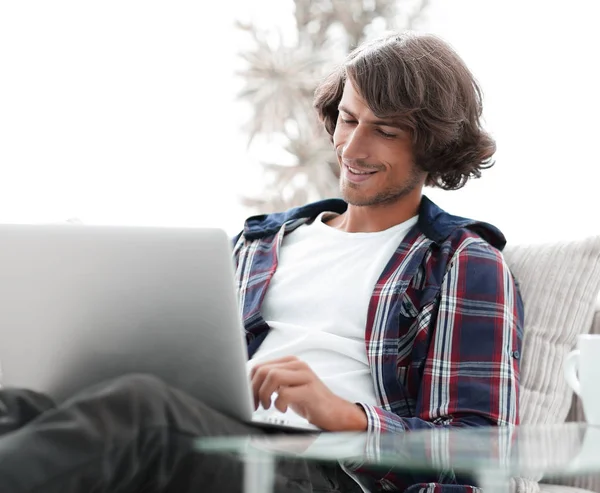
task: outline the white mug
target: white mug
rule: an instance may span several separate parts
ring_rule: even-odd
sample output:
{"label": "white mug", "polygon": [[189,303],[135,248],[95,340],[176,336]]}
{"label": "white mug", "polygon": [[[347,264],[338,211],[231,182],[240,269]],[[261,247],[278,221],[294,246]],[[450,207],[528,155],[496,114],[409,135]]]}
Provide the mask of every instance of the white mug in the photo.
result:
{"label": "white mug", "polygon": [[577,343],[577,349],[569,353],[564,364],[564,375],[567,382],[573,390],[581,399],[586,420],[589,424],[596,425],[600,424],[600,393],[598,390],[600,383],[600,335],[590,335],[579,335]]}

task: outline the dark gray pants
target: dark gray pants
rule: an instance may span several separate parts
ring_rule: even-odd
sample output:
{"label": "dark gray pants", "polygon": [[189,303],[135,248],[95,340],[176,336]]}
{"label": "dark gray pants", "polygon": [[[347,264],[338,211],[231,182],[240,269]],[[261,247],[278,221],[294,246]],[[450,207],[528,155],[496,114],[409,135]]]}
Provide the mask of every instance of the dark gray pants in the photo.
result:
{"label": "dark gray pants", "polygon": [[[57,407],[46,397],[29,391],[5,389],[0,391],[0,493],[70,493],[124,493],[143,492],[186,493],[243,491],[243,465],[234,457],[201,454],[192,450],[194,438],[199,437],[266,434],[264,430],[239,422],[221,414],[151,376],[131,375],[91,388]],[[300,459],[278,461],[275,482],[275,492],[331,492],[340,491],[359,492],[360,488],[337,466],[322,466]]]}

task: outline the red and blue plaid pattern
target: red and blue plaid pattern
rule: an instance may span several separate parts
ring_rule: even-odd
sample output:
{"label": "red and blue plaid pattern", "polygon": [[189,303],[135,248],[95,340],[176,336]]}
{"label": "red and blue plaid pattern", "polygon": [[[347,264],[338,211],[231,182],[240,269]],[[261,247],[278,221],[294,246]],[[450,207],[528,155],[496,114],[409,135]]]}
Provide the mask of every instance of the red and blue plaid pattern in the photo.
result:
{"label": "red and blue plaid pattern", "polygon": [[[463,427],[518,424],[519,362],[523,320],[523,304],[515,281],[500,252],[505,243],[503,235],[491,225],[449,215],[423,196],[417,223],[398,247],[377,282],[370,301],[365,332],[365,340],[378,406],[361,404],[367,414],[370,433],[395,432],[445,426]],[[249,218],[244,230],[234,241],[234,255],[241,314],[246,328],[249,356],[253,355],[270,330],[260,314],[261,303],[277,266],[278,251],[284,236],[325,210],[341,213],[347,206],[342,200],[327,200],[279,214]],[[419,481],[391,473],[371,477],[378,489],[403,490],[419,482],[426,491],[432,488],[429,480]],[[369,472],[357,467],[358,472]]]}

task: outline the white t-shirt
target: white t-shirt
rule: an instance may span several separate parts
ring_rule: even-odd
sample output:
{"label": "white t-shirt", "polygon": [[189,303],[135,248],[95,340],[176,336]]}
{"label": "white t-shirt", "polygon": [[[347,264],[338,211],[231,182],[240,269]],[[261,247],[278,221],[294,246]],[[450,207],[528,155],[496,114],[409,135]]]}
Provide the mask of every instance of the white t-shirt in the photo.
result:
{"label": "white t-shirt", "polygon": [[[417,222],[417,216],[384,231],[372,233],[347,233],[326,225],[322,219],[331,213],[322,213],[313,223],[303,225],[284,237],[279,254],[278,266],[267,290],[261,311],[263,317],[270,327],[270,332],[248,364],[248,370],[257,363],[293,355],[306,362],[333,393],[349,401],[377,405],[366,352],[365,335],[367,312],[374,287],[382,272],[408,231]],[[272,406],[267,411],[260,407],[255,413],[284,417]],[[284,419],[296,422],[305,420],[288,409]]]}

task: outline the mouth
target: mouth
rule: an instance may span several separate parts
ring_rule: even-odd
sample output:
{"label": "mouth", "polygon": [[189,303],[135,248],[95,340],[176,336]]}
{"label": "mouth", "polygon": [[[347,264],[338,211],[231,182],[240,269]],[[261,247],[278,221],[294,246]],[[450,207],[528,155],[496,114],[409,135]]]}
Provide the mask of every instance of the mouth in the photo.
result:
{"label": "mouth", "polygon": [[345,173],[344,172],[345,178],[354,183],[361,183],[366,181],[372,177],[378,171],[371,171],[349,166],[347,164],[343,164]]}

